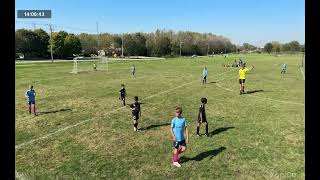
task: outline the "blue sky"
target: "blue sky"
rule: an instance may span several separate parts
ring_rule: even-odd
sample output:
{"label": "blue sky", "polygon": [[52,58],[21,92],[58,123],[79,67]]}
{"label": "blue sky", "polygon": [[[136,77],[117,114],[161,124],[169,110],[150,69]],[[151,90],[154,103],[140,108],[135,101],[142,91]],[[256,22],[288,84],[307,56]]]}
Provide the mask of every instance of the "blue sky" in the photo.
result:
{"label": "blue sky", "polygon": [[154,32],[157,28],[162,29],[171,29],[177,31],[181,30],[185,31],[208,32],[226,37],[236,44],[240,44],[247,42],[257,46],[261,46],[270,41],[288,42],[294,40],[304,43],[305,39],[305,4],[304,0],[77,0],[16,0],[16,10],[31,9],[45,9],[52,10],[52,19],[16,19],[16,29],[23,28],[33,28],[32,23],[37,23],[36,27],[48,28],[40,24],[51,23],[55,25],[53,30],[64,30],[68,32],[78,33],[87,31],[93,33],[97,33],[97,27],[96,23],[98,22],[100,32],[116,33],[135,32]]}

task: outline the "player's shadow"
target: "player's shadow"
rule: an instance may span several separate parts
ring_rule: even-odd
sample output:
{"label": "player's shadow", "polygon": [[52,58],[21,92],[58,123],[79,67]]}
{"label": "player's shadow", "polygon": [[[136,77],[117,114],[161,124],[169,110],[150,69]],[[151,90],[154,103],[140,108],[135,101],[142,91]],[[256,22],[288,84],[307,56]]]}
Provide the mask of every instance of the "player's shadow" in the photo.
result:
{"label": "player's shadow", "polygon": [[210,132],[209,133],[209,137],[211,137],[220,133],[229,130],[227,129],[232,129],[236,127],[220,127],[222,128],[218,128]]}
{"label": "player's shadow", "polygon": [[54,113],[66,111],[71,111],[71,109],[69,108],[65,109],[61,109],[55,110],[45,111],[41,111],[37,112],[37,115],[46,114]]}
{"label": "player's shadow", "polygon": [[218,83],[213,81],[212,82],[208,82],[207,84]]}
{"label": "player's shadow", "polygon": [[184,163],[190,161],[200,161],[204,159],[209,157],[211,159],[216,156],[227,148],[223,147],[219,147],[219,148],[212,150],[206,151],[199,154],[194,157],[191,158],[182,156],[180,159],[181,163]]}
{"label": "player's shadow", "polygon": [[162,124],[152,125],[142,128],[138,129],[140,130],[144,131],[142,130],[147,130],[152,129],[158,127],[170,125],[170,123],[164,123]]}
{"label": "player's shadow", "polygon": [[252,94],[258,92],[266,92],[268,91],[260,90],[251,90],[253,91],[248,91],[243,94]]}

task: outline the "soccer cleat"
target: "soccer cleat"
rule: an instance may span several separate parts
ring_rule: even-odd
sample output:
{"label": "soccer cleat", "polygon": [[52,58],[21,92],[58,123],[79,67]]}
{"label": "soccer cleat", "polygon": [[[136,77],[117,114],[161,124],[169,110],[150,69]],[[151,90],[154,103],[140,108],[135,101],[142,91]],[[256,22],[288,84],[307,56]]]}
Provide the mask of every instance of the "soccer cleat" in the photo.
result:
{"label": "soccer cleat", "polygon": [[204,134],[208,137],[209,137],[209,134],[208,133]]}
{"label": "soccer cleat", "polygon": [[181,165],[177,162],[173,162],[173,165],[177,167],[181,167]]}
{"label": "soccer cleat", "polygon": [[200,137],[200,135],[198,134],[195,135],[198,137]]}

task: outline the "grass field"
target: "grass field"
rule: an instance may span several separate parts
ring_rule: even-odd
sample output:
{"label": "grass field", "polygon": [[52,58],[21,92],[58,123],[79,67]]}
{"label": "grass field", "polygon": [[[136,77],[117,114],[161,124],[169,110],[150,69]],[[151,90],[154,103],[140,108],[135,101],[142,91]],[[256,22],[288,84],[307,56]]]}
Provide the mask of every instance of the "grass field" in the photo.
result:
{"label": "grass field", "polygon": [[[168,59],[164,60],[109,62],[109,72],[103,71],[70,74],[74,63],[41,63],[16,65],[16,171],[20,177],[26,177],[30,179],[247,179],[304,179],[304,78],[299,67],[302,57],[298,55],[285,55],[278,57],[270,55],[247,54],[249,55],[231,55],[226,58],[222,57]],[[181,106],[187,119],[190,136],[188,149],[183,155],[184,162],[181,168],[175,168],[171,164],[173,150],[169,130],[176,106]],[[142,116],[139,122],[140,132],[133,132],[130,109],[122,106],[117,97],[121,82],[127,86],[128,102],[132,102],[133,96],[138,95],[142,103]],[[230,63],[239,57],[245,57],[248,66],[255,65],[255,69],[247,73],[247,77],[245,90],[254,92],[239,96],[238,68],[223,68],[222,63]],[[207,97],[208,101],[206,109],[211,137],[195,137],[198,109],[201,97]],[[37,93],[37,109],[39,116],[29,115],[24,94],[29,84],[33,84]],[[208,68],[208,84],[201,86],[201,80],[203,64]],[[137,70],[136,78],[130,78],[130,67],[134,63]],[[281,66],[285,61],[288,65],[287,74],[280,76]],[[81,66],[92,67],[92,63],[82,63]],[[204,133],[203,126],[200,133]]]}

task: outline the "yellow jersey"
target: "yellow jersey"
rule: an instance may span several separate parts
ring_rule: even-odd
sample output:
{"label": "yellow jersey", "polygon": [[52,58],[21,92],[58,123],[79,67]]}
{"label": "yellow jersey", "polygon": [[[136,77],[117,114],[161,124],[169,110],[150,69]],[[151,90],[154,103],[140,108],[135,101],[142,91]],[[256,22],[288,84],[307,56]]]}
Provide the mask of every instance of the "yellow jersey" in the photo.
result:
{"label": "yellow jersey", "polygon": [[245,76],[246,72],[251,70],[252,68],[251,69],[245,68],[244,69],[240,69],[239,72],[239,79],[245,79]]}

